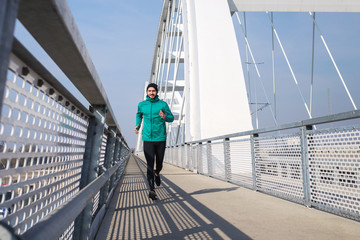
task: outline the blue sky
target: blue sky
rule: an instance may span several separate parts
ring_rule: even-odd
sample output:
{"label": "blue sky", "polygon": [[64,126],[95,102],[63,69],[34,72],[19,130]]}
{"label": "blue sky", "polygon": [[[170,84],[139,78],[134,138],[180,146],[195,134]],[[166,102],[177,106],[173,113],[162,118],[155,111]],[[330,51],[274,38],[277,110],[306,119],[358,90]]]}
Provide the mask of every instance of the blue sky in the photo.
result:
{"label": "blue sky", "polygon": [[[134,147],[136,143],[136,137],[134,133],[135,117],[138,102],[142,100],[145,81],[149,80],[153,54],[162,4],[162,0],[120,0],[69,0],[68,4],[105,89],[116,117],[130,147]],[[360,13],[341,14],[337,13],[317,13],[317,21],[322,32],[345,80],[357,106],[360,107],[360,95],[358,91],[360,87]],[[274,13],[275,26],[289,58],[305,99],[309,105],[310,85],[311,57],[312,22],[307,13]],[[328,102],[327,93],[330,88],[332,113],[353,110],[352,106],[317,32],[315,43],[314,97],[313,112],[314,117],[328,114]],[[277,114],[279,123],[285,123],[307,119],[308,117],[278,44],[275,43],[277,94]],[[267,93],[272,103],[271,27],[265,13],[247,13],[248,36],[256,61],[265,63],[259,66]],[[15,35],[53,74],[60,81],[88,107],[87,102],[59,69],[37,44],[21,25],[17,22]],[[264,102],[265,98],[257,79],[253,67],[250,72],[252,84],[251,96],[255,96],[254,86],[257,86],[258,102]],[[269,107],[259,112],[260,128],[274,125],[270,114]],[[242,60],[245,63],[245,44],[237,23],[235,23]]]}
{"label": "blue sky", "polygon": [[[347,86],[357,107],[360,107],[360,95],[356,89],[360,89],[360,28],[358,24],[360,20],[360,13],[316,13],[316,20],[319,27]],[[312,20],[308,13],[274,13],[274,24],[300,87],[301,92],[308,106],[310,106],[310,98],[312,39]],[[320,37],[319,31],[315,31],[313,98],[312,116],[317,117],[329,114],[328,94],[330,90],[330,101],[331,113],[337,113],[354,109]],[[277,118],[279,124],[303,120],[309,118],[297,88],[279,45],[275,37],[275,65]],[[256,62],[264,62],[258,65],[266,91],[270,101],[273,107],[273,94],[271,30],[271,25],[267,15],[263,13],[246,13],[248,37]],[[257,89],[258,102],[266,102],[264,95],[253,65],[250,65],[250,74],[252,102],[255,102],[255,84]],[[275,125],[268,107],[259,112],[259,128]],[[246,62],[245,53],[245,43],[243,35],[236,20],[235,27],[237,33],[242,62]],[[246,68],[244,64],[244,73],[247,78]]]}

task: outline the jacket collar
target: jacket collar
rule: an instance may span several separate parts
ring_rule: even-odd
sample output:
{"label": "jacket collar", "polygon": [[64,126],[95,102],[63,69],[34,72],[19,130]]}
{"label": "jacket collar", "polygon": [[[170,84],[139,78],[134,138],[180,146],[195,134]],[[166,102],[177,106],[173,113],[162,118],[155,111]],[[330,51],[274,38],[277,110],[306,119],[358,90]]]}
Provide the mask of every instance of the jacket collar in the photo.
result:
{"label": "jacket collar", "polygon": [[159,101],[158,95],[155,95],[157,96],[153,99],[152,99],[148,96],[146,96],[146,100],[151,102],[155,102]]}

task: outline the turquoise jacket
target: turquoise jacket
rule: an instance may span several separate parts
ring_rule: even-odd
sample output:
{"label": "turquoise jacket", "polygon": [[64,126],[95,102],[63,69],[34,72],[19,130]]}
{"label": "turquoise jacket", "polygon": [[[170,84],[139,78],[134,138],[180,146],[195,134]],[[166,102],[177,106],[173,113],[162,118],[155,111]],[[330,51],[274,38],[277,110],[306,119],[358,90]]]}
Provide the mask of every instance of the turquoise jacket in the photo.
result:
{"label": "turquoise jacket", "polygon": [[[166,141],[166,127],[165,122],[173,122],[174,118],[173,114],[171,112],[167,103],[159,99],[157,95],[153,100],[147,95],[146,99],[138,104],[138,110],[136,116],[136,126],[140,126],[143,118],[144,120],[144,124],[142,132],[142,140],[145,141],[157,142],[162,141]],[[161,109],[165,116],[165,120],[161,118],[159,114]]]}

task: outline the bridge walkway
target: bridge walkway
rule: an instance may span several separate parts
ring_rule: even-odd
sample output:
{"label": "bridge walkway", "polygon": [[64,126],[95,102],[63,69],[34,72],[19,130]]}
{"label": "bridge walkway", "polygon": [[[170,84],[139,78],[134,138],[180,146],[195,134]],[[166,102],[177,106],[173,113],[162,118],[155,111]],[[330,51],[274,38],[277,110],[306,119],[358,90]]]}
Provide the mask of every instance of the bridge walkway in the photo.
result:
{"label": "bridge walkway", "polygon": [[131,156],[125,174],[117,188],[96,237],[97,240],[122,239],[261,239],[359,239],[360,233],[360,223],[355,221],[337,216],[254,191],[226,182],[191,172],[165,163],[162,173],[162,185],[156,190],[159,200],[153,201],[148,198],[148,190],[146,180],[146,168],[141,160]]}

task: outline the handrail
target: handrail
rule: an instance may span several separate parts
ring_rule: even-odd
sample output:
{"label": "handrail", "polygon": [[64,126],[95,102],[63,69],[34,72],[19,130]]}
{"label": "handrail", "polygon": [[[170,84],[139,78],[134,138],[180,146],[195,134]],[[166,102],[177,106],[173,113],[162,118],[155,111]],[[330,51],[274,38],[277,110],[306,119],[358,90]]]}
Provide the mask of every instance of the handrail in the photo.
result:
{"label": "handrail", "polygon": [[103,173],[99,177],[84,188],[75,195],[66,203],[27,231],[20,237],[31,240],[44,239],[58,239],[64,232],[67,228],[76,218],[83,210],[87,204],[97,193],[101,189],[114,173],[118,170],[122,163],[118,163]]}
{"label": "handrail", "polygon": [[[108,126],[116,126],[118,134],[123,135],[104,88],[89,54],[66,1],[60,0],[46,1],[28,0],[26,1],[20,1],[18,15],[18,19],[34,37],[39,44],[54,61],[74,85],[91,105],[106,105],[107,111],[105,122]],[[68,56],[70,51],[72,57]]]}
{"label": "handrail", "polygon": [[[247,131],[230,134],[209,138],[193,141],[187,142],[184,144],[192,144],[217,140],[228,138],[232,138],[236,137],[253,135],[263,133],[273,132],[275,131],[284,130],[301,127],[306,126],[310,126],[318,124],[323,124],[340,121],[349,120],[353,119],[360,118],[360,110],[355,110],[329,115],[315,118],[284,124],[277,126]],[[175,145],[178,146],[180,145]]]}
{"label": "handrail", "polygon": [[25,47],[15,36],[14,38],[12,48],[12,52],[18,57],[29,67],[35,71],[39,76],[53,87],[60,93],[61,93],[63,97],[71,102],[75,106],[88,116],[93,116],[93,115],[73,94],[68,91],[66,87],[57,80]]}
{"label": "handrail", "polygon": [[[317,118],[282,125],[282,126],[249,131],[191,142],[184,145],[169,147],[165,153],[165,162],[185,169],[212,177],[294,202],[359,221],[360,217],[359,212],[353,210],[358,208],[355,200],[359,184],[354,176],[359,176],[358,160],[360,123],[359,125],[360,112],[356,110]],[[322,129],[314,129],[313,125],[347,120],[356,119],[356,121],[322,127]],[[242,138],[230,138],[248,135]],[[292,131],[281,132],[290,128]],[[266,132],[266,135],[259,135]]]}
{"label": "handrail", "polygon": [[[1,5],[7,11],[1,11],[0,17],[7,27],[0,30],[2,50],[1,52],[0,91],[6,94],[0,96],[1,121],[0,151],[3,155],[1,161],[0,171],[3,176],[0,193],[2,197],[0,205],[2,221],[12,227],[16,234],[27,239],[55,239],[61,236],[65,238],[84,239],[91,237],[98,227],[99,220],[103,217],[107,204],[119,179],[130,154],[130,150],[114,114],[104,88],[67,4],[65,0],[39,1],[34,0],[22,1],[6,1]],[[86,107],[58,80],[13,36],[14,23],[17,18],[36,41],[91,105]],[[99,176],[99,170],[106,173]],[[34,177],[27,178],[28,173]]]}

